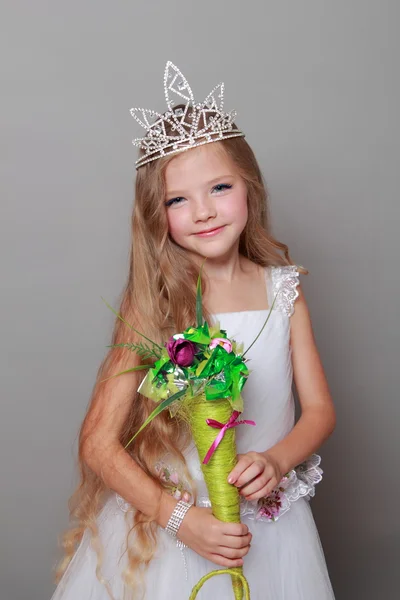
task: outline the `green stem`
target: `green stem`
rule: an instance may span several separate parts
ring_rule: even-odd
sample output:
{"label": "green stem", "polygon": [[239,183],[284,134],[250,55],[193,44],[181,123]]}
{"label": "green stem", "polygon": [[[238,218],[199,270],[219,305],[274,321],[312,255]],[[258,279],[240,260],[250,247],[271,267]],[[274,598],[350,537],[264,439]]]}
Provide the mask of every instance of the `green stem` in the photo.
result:
{"label": "green stem", "polygon": [[111,307],[103,297],[101,297],[101,298],[114,314],[129,327],[145,339],[161,350],[163,350],[162,346],[161,346],[152,340],[142,333],[137,330],[131,325],[118,313]]}
{"label": "green stem", "polygon": [[148,364],[150,365],[144,364],[146,365],[140,365],[121,372],[111,376],[107,378],[100,381],[100,383],[106,381],[110,379],[118,376],[124,374],[136,371],[147,369],[152,367],[154,365]]}
{"label": "green stem", "polygon": [[263,326],[258,334],[254,340],[244,353],[243,352],[242,357],[243,359],[245,355],[255,343],[257,341],[265,327],[268,321],[275,303],[277,297],[277,293],[275,296],[272,304],[267,317],[265,321]]}
{"label": "green stem", "polygon": [[135,434],[124,447],[126,449],[142,430],[161,412],[176,400],[181,397],[187,392],[187,388],[183,388],[168,398],[162,401],[156,408],[149,416]]}
{"label": "green stem", "polygon": [[201,278],[203,268],[204,264],[207,259],[208,258],[205,258],[200,268],[200,271],[198,276],[196,294],[196,313],[197,327],[201,327],[203,324],[203,316],[202,301]]}

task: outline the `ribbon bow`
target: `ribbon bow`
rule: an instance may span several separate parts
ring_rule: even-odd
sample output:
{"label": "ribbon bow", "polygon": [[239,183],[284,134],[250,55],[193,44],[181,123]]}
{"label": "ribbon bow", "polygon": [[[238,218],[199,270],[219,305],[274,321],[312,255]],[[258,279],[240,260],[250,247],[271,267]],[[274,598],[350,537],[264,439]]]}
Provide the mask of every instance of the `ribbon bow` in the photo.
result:
{"label": "ribbon bow", "polygon": [[203,464],[207,464],[218,446],[222,440],[227,430],[238,425],[243,424],[247,424],[255,426],[256,424],[253,420],[242,420],[238,421],[236,420],[240,413],[239,411],[233,411],[233,412],[229,420],[226,424],[221,423],[213,419],[206,419],[207,424],[212,427],[217,428],[221,430],[208,451],[203,461]]}

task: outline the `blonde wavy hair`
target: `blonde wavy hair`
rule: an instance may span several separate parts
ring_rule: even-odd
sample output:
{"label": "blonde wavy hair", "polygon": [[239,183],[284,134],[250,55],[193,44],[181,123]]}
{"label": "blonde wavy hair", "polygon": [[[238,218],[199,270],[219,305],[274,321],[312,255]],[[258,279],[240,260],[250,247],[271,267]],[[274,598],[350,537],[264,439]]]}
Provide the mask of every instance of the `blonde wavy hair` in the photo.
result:
{"label": "blonde wavy hair", "polygon": [[[165,204],[165,169],[176,155],[170,155],[146,164],[139,168],[137,173],[131,227],[132,236],[128,277],[118,303],[120,313],[128,323],[134,324],[151,339],[163,344],[169,336],[194,324],[196,320],[195,308],[196,284],[199,268],[183,248],[178,246],[169,235]],[[56,569],[56,582],[60,581],[83,536],[85,529],[89,529],[92,535],[92,543],[98,555],[97,576],[101,576],[102,550],[99,540],[96,519],[110,492],[101,477],[92,471],[83,460],[82,449],[85,439],[85,429],[91,409],[100,395],[110,392],[113,380],[103,381],[112,375],[128,368],[130,351],[123,348],[110,348],[99,367],[86,415],[80,430],[78,458],[80,477],[80,484],[69,501],[71,527],[63,534],[64,556]],[[214,142],[234,163],[240,175],[246,183],[248,196],[248,220],[240,238],[239,253],[261,267],[293,264],[287,245],[275,239],[271,233],[267,187],[252,149],[242,136]],[[168,453],[178,460],[187,479],[195,488],[187,469],[183,452],[191,439],[186,427],[164,411],[146,427],[128,451],[137,464],[162,488],[162,484],[155,470],[155,464],[160,457]],[[157,522],[148,519],[141,511],[132,509],[133,518],[127,527],[127,567],[124,573],[125,589],[132,594],[144,580],[144,574],[157,549]],[[124,447],[154,408],[152,401],[134,391],[128,417],[120,434],[120,442]],[[116,317],[111,341],[112,345],[137,340],[134,333]],[[205,305],[204,316],[209,321],[210,316]],[[207,279],[203,278],[203,293],[207,287]],[[139,374],[137,378],[138,386],[144,375]],[[308,273],[306,269],[299,267],[299,272]]]}

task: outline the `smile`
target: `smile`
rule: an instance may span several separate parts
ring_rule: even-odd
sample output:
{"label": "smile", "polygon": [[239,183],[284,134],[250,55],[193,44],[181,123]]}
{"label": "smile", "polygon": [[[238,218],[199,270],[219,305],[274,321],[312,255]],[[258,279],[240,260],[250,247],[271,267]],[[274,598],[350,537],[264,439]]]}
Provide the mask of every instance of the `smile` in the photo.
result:
{"label": "smile", "polygon": [[220,227],[203,231],[196,234],[195,235],[202,237],[210,237],[216,235],[221,232],[224,228],[226,226],[222,226]]}

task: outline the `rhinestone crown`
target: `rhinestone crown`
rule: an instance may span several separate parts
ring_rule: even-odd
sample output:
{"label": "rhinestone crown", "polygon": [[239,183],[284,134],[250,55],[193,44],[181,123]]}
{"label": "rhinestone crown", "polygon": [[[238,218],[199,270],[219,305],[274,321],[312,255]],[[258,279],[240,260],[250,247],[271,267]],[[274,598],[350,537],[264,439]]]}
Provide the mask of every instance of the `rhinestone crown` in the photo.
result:
{"label": "rhinestone crown", "polygon": [[[133,139],[132,143],[142,149],[144,153],[135,163],[136,169],[145,164],[167,155],[184,151],[194,147],[232,137],[244,136],[245,134],[233,126],[237,111],[223,112],[224,96],[224,83],[220,83],[213,89],[202,103],[196,104],[192,91],[186,79],[175,65],[168,60],[165,67],[164,78],[164,89],[167,106],[167,111],[163,114],[143,108],[133,108],[129,111],[135,119],[146,131],[146,135],[142,138]],[[178,101],[182,106],[175,107]]]}

